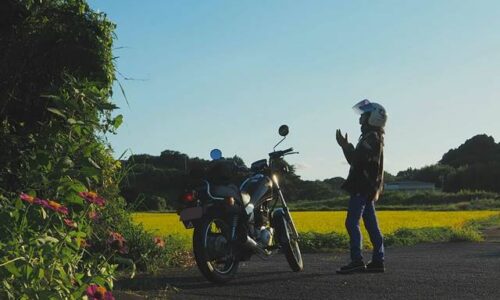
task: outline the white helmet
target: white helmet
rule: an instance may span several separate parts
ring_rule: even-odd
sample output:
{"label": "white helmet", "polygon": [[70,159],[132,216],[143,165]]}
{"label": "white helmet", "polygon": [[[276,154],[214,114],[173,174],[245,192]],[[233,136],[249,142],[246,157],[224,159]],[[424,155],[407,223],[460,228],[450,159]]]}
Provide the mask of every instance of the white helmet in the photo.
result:
{"label": "white helmet", "polygon": [[364,99],[352,107],[359,114],[370,113],[368,120],[368,124],[372,126],[377,127],[384,128],[387,120],[387,116],[385,108],[381,105],[377,103],[371,103],[368,99]]}

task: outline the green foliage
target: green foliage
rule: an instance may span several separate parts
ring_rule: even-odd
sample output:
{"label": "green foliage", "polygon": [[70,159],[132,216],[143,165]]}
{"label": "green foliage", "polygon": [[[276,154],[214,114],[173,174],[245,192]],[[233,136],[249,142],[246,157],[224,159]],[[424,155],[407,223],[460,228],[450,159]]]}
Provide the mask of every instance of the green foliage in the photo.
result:
{"label": "green foliage", "polygon": [[484,219],[475,220],[469,221],[466,225],[466,227],[474,230],[479,231],[489,228],[492,228],[500,226],[500,214]]}
{"label": "green foliage", "polygon": [[442,164],[448,165],[457,168],[463,166],[478,164],[482,164],[497,161],[495,162],[500,162],[500,144],[495,143],[494,138],[485,134],[477,135],[469,139],[463,144],[458,147],[459,148],[449,150],[448,152],[444,154],[440,162]]}
{"label": "green foliage", "polygon": [[[1,286],[0,298],[21,299],[49,299],[80,298],[89,283],[93,283],[105,286],[112,286],[115,266],[108,262],[110,256],[114,254],[110,248],[106,256],[103,252],[92,252],[85,248],[86,241],[94,241],[94,235],[91,222],[87,217],[87,212],[98,209],[94,205],[70,204],[69,212],[67,216],[36,203],[31,203],[21,201],[18,196],[10,195],[6,197],[1,196],[0,209],[0,271]],[[66,224],[65,219],[75,223]]]}
{"label": "green foliage", "polygon": [[[100,236],[106,237],[108,231],[113,231],[120,232],[126,241],[128,250],[127,253],[120,254],[118,263],[128,262],[128,271],[141,271],[154,272],[164,267],[182,265],[189,256],[185,247],[185,241],[173,236],[163,237],[158,236],[153,232],[147,231],[140,225],[133,222],[130,213],[125,209],[126,204],[123,198],[109,203],[103,211],[99,226],[101,232]],[[104,238],[99,244],[105,244]],[[160,241],[164,243],[163,247]]]}
{"label": "green foliage", "polygon": [[434,183],[437,188],[442,188],[445,181],[448,175],[454,171],[454,168],[451,166],[440,164],[434,164],[436,165],[426,166],[420,169],[414,169],[410,168],[397,174],[397,179],[402,180],[413,180]]}
{"label": "green foliage", "polygon": [[75,179],[86,184],[96,184],[96,179],[110,168],[114,169],[109,149],[98,136],[115,130],[120,118],[111,116],[112,110],[116,108],[109,100],[114,74],[111,50],[114,25],[106,19],[105,14],[93,12],[83,0],[55,1],[34,1],[8,0],[1,3],[2,11],[8,21],[3,27],[2,44],[3,48],[0,52],[0,61],[3,66],[0,70],[0,130],[2,137],[0,141],[0,186],[8,186],[11,191],[22,191],[28,188],[44,191],[49,195],[57,194],[53,189],[60,187],[61,182]]}
{"label": "green foliage", "polygon": [[500,191],[500,160],[488,163],[478,163],[457,168],[447,176],[443,190],[451,192],[455,192],[461,189],[469,189],[493,191],[499,193]]}
{"label": "green foliage", "polygon": [[[126,268],[133,274],[137,266],[148,269],[162,261],[170,262],[178,254],[171,252],[178,248],[157,247],[152,235],[132,223],[130,216],[119,196],[118,183],[127,169],[121,169],[120,163],[113,158],[111,149],[106,140],[106,134],[114,133],[123,121],[123,117],[114,115],[113,110],[117,108],[110,100],[112,83],[115,79],[112,50],[114,24],[107,19],[105,14],[92,11],[84,0],[7,0],[0,3],[0,118],[0,299],[79,299],[90,283],[112,288],[116,265]],[[18,199],[22,191],[44,199],[56,199],[61,207],[67,207],[69,214],[65,216],[53,211],[42,200],[29,205]],[[96,191],[108,200],[105,207],[87,204],[78,193],[88,190]],[[76,228],[66,226],[67,218],[77,223]],[[88,215],[89,211],[99,217],[94,220]],[[91,245],[85,249],[83,241]]]}
{"label": "green foliage", "polygon": [[349,247],[349,237],[345,234],[338,233],[334,232],[328,233],[324,233],[309,232],[305,233],[301,233],[299,242],[300,248],[303,252],[311,252],[326,251],[336,249],[344,249]]}
{"label": "green foliage", "polygon": [[500,144],[495,142],[493,137],[483,134],[474,136],[456,149],[452,149],[445,153],[439,163],[419,169],[410,169],[398,173],[398,178],[406,180],[416,180],[436,183],[437,187],[441,188],[445,191],[450,192],[456,192],[464,189],[473,190],[483,190],[496,192],[500,192]]}
{"label": "green foliage", "polygon": [[[111,286],[115,268],[107,259],[115,253],[103,246],[103,251],[81,248],[83,240],[93,241],[92,245],[100,245],[96,241],[105,239],[85,214],[90,208],[78,194],[88,189],[97,190],[112,201],[117,195],[116,171],[120,169],[103,137],[107,133],[115,131],[122,117],[113,117],[112,112],[116,107],[109,101],[114,74],[111,50],[114,25],[101,13],[94,13],[83,0],[55,1],[35,1],[7,0],[0,3],[2,18],[0,52],[0,79],[0,182],[2,198],[0,232],[0,254],[2,258],[0,280],[2,286],[0,298],[51,299],[80,298],[89,283]],[[76,228],[68,228],[62,215],[47,208],[47,201],[27,206],[17,198],[22,191],[29,191],[41,198],[58,200],[60,205],[69,209],[68,217],[78,224]]]}
{"label": "green foliage", "polygon": [[384,171],[384,182],[387,183],[393,182],[397,181],[398,178],[395,176],[386,171]]}
{"label": "green foliage", "polygon": [[[190,180],[199,176],[208,168],[210,161],[198,158],[192,158],[177,151],[165,150],[158,156],[144,154],[131,156],[128,160],[122,162],[125,168],[131,169],[120,186],[123,196],[134,209],[141,210],[148,210],[175,209],[179,195]],[[346,194],[339,188],[345,179],[339,177],[323,180],[310,181],[302,180],[295,174],[294,167],[283,160],[282,165],[290,171],[281,178],[281,185],[290,202],[300,199],[326,199]],[[241,166],[246,164],[238,155],[229,159]],[[233,177],[233,182],[239,184],[244,179],[240,174]],[[162,204],[165,199],[166,205]]]}
{"label": "green foliage", "polygon": [[463,228],[437,227],[430,227],[426,228],[420,228],[416,229],[402,228],[391,234],[385,237],[385,244],[388,246],[405,246],[414,245],[418,243],[441,242],[476,241],[482,240],[481,234],[477,231],[473,229],[465,227]]}
{"label": "green foliage", "polygon": [[[384,237],[384,244],[387,246],[408,246],[421,243],[444,242],[475,241],[480,241],[483,239],[481,233],[470,224],[461,228],[439,227],[415,228],[400,228],[395,232]],[[307,233],[301,233],[299,242],[301,249],[305,252],[331,251],[338,249],[347,249],[349,246],[349,237],[345,234],[338,233],[334,232],[330,233],[319,233],[309,232]],[[371,247],[367,243],[364,247]]]}

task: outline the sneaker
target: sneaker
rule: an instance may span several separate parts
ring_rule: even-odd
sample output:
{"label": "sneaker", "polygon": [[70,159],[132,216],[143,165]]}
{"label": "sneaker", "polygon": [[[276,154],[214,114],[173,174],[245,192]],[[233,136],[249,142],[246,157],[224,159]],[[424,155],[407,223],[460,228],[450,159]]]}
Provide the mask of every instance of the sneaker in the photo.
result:
{"label": "sneaker", "polygon": [[366,269],[365,272],[376,273],[381,273],[385,272],[385,269],[384,262],[380,261],[371,261],[366,265]]}
{"label": "sneaker", "polygon": [[365,271],[366,267],[363,261],[358,261],[354,262],[354,261],[347,265],[342,267],[336,271],[339,274],[349,274],[357,272],[361,272]]}

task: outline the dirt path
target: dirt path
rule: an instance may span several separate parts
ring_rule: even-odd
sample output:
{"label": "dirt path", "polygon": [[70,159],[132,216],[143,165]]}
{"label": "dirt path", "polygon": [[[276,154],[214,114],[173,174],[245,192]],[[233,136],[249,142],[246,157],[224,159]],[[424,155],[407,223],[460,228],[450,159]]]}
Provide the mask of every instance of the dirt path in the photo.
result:
{"label": "dirt path", "polygon": [[[500,238],[500,229],[495,229],[485,243],[451,243],[425,244],[412,247],[393,248],[387,249],[387,272],[383,274],[367,274],[337,275],[334,269],[346,262],[347,255],[323,254],[304,254],[305,272],[295,273],[291,272],[283,256],[276,256],[267,261],[263,261],[256,257],[242,265],[235,280],[223,286],[214,285],[205,281],[196,268],[186,270],[176,269],[152,278],[140,278],[132,281],[126,280],[117,283],[117,289],[127,289],[137,294],[147,295],[149,299],[317,299],[494,299],[500,299]],[[118,292],[117,299],[145,299],[122,294]]]}

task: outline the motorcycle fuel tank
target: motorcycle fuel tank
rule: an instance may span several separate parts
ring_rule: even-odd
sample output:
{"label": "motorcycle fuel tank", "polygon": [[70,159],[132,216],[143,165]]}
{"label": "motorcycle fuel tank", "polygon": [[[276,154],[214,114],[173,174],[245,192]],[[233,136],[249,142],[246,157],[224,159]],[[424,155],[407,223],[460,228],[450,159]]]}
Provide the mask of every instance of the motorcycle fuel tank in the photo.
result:
{"label": "motorcycle fuel tank", "polygon": [[272,180],[268,177],[261,174],[257,174],[247,179],[241,184],[240,189],[243,195],[247,194],[250,197],[244,197],[244,203],[245,207],[252,206],[252,212],[254,207],[258,207],[265,201],[271,200],[272,196]]}

